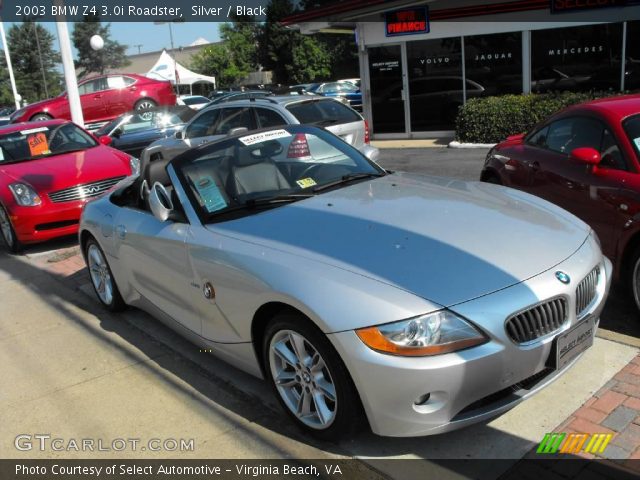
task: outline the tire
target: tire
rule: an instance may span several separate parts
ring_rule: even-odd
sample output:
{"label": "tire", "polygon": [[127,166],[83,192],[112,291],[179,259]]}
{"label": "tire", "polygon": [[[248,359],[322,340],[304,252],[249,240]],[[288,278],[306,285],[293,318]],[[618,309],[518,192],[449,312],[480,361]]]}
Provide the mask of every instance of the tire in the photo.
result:
{"label": "tire", "polygon": [[628,276],[628,281],[629,291],[630,295],[634,302],[637,309],[640,310],[640,246],[634,250],[631,258],[632,260],[629,267]]}
{"label": "tire", "polygon": [[30,121],[34,122],[51,120],[53,118],[52,116],[45,113],[39,113],[37,114],[36,114],[30,118]]}
{"label": "tire", "polygon": [[483,180],[483,182],[492,184],[501,185],[502,185],[502,183],[500,179],[497,175],[493,173],[488,173]]}
{"label": "tire", "polygon": [[0,235],[5,244],[10,252],[14,254],[20,253],[23,247],[23,246],[18,239],[8,214],[2,205],[0,205]]}
{"label": "tire", "polygon": [[[345,366],[337,352],[323,333],[301,314],[291,313],[283,313],[275,316],[266,327],[262,345],[263,360],[267,380],[285,412],[291,417],[299,428],[316,437],[326,440],[337,440],[358,430],[361,426],[364,416],[358,393]],[[295,413],[303,408],[303,413]]]}
{"label": "tire", "polygon": [[147,110],[153,108],[154,108],[158,105],[155,101],[148,98],[145,98],[140,100],[135,104],[134,109],[137,110]]}
{"label": "tire", "polygon": [[105,308],[113,312],[121,311],[125,309],[126,305],[123,300],[116,283],[103,251],[98,244],[95,239],[92,238],[87,241],[85,248],[85,256],[90,275],[92,285],[98,298]]}

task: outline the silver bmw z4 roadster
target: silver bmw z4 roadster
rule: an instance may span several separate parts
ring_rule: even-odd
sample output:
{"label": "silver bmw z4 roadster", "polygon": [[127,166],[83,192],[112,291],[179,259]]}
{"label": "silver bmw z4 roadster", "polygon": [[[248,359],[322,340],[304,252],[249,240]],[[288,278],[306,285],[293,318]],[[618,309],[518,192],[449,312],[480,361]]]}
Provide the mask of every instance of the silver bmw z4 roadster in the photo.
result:
{"label": "silver bmw z4 roadster", "polygon": [[592,343],[610,284],[611,262],[601,254],[598,238],[585,223],[558,207],[520,191],[489,184],[385,171],[343,140],[320,128],[297,125],[242,133],[192,149],[170,161],[142,155],[140,176],[124,180],[110,194],[86,205],[81,221],[80,241],[96,293],[105,307],[115,312],[129,305],[145,310],[202,348],[209,349],[237,368],[266,379],[283,408],[300,427],[322,438],[337,438],[368,422],[374,433],[389,436],[420,436],[452,430],[499,415],[553,382],[573,365]]}

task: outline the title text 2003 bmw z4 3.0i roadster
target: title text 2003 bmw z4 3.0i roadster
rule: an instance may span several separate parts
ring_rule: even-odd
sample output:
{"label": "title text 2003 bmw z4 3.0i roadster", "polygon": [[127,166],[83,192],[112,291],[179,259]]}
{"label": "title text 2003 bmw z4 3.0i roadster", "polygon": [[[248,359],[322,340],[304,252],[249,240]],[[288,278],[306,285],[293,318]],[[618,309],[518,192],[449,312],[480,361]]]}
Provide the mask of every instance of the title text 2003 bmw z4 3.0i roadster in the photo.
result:
{"label": "title text 2003 bmw z4 3.0i roadster", "polygon": [[519,191],[489,184],[387,172],[337,137],[321,129],[307,126],[287,126],[277,129],[247,132],[190,150],[171,161],[142,159],[141,177],[124,181],[112,194],[86,205],[81,222],[80,240],[98,297],[109,309],[116,310],[130,304],[150,312],[202,347],[209,348],[238,368],[266,378],[286,412],[303,428],[327,439],[344,435],[366,417],[374,433],[392,436],[414,436],[445,432],[496,416],[541,389],[565,372],[591,344],[610,284],[611,264],[602,254],[597,237],[582,221],[552,204]]}

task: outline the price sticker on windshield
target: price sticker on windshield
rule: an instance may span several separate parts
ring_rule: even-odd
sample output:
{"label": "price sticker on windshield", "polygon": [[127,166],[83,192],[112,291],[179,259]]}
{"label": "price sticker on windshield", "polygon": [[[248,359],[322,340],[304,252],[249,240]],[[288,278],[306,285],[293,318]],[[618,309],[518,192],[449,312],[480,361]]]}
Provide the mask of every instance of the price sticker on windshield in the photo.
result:
{"label": "price sticker on windshield", "polygon": [[40,132],[29,135],[27,138],[27,142],[29,146],[31,156],[36,156],[43,155],[51,153],[50,152],[46,135],[41,132]]}
{"label": "price sticker on windshield", "polygon": [[281,138],[286,138],[292,136],[290,133],[283,129],[282,129],[259,133],[239,138],[239,139],[244,145],[248,146],[263,142],[270,140]]}
{"label": "price sticker on windshield", "polygon": [[297,184],[303,189],[311,187],[317,185],[317,183],[312,178],[308,177],[307,178],[301,179],[296,181]]}

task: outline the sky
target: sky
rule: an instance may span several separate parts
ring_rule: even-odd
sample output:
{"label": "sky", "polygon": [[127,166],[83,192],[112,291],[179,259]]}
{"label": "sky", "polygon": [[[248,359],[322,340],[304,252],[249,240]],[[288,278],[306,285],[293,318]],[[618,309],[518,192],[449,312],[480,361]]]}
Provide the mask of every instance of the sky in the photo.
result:
{"label": "sky", "polygon": [[[170,49],[171,44],[168,24],[157,25],[152,22],[118,22],[111,24],[110,30],[112,39],[128,46],[127,55],[136,54],[139,50],[136,45],[140,45],[140,53],[162,50],[163,48]],[[200,37],[213,42],[219,40],[218,29],[220,23],[192,22],[188,23],[176,23],[172,24],[174,47],[187,46]],[[59,51],[56,26],[55,22],[42,22],[41,25],[51,32],[55,37],[54,48]],[[68,23],[68,28],[71,36],[74,27],[74,23]],[[4,25],[7,31],[12,24],[8,22]]]}

